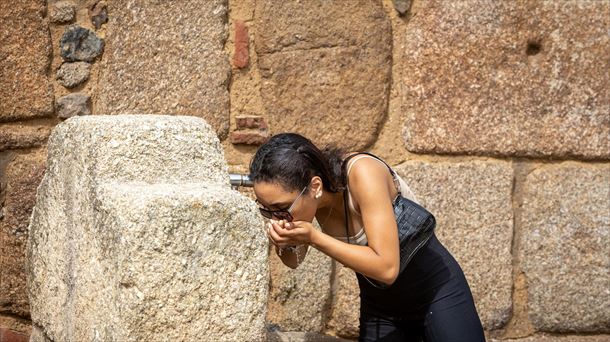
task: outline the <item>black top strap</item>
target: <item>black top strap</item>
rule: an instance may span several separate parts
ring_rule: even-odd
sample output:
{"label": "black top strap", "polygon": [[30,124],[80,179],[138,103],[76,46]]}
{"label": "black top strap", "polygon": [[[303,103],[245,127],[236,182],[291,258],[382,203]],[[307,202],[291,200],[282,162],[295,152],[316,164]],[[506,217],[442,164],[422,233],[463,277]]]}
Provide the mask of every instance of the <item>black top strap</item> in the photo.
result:
{"label": "black top strap", "polygon": [[345,225],[347,242],[348,244],[350,243],[349,236],[349,214],[347,200],[348,193],[347,192],[347,187],[345,187],[344,190],[344,194],[343,198],[345,215]]}

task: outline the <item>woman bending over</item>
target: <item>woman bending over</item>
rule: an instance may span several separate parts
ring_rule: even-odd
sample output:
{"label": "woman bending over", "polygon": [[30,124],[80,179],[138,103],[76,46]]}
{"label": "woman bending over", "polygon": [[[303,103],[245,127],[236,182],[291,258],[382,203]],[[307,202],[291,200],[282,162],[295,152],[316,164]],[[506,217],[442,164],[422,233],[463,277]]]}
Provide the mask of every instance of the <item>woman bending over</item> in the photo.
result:
{"label": "woman bending over", "polygon": [[[399,272],[399,246],[397,225],[393,209],[394,199],[401,195],[415,202],[416,198],[407,185],[396,173],[396,179],[383,161],[371,155],[343,151],[334,147],[321,150],[305,137],[297,134],[287,133],[274,136],[258,149],[250,164],[250,178],[254,183],[254,191],[262,214],[270,220],[266,228],[268,236],[283,263],[294,269],[305,259],[309,247],[317,249],[356,272],[360,289],[360,341],[397,341],[472,342],[485,341],[483,329],[475,307],[469,286],[461,268],[453,257],[434,235],[428,241],[415,255],[403,271]],[[315,216],[322,230],[314,229],[312,222]],[[375,281],[388,285],[383,289],[373,285]]]}

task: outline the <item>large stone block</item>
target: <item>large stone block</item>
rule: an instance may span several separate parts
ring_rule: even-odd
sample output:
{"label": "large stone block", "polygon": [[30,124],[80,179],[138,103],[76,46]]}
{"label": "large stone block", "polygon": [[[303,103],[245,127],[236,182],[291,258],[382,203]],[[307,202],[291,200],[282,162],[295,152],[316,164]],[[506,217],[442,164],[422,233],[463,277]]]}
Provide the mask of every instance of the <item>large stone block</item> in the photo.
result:
{"label": "large stone block", "polygon": [[45,124],[38,124],[27,121],[25,122],[12,122],[0,123],[0,152],[13,149],[19,149],[44,146],[53,127],[54,122],[49,122]]}
{"label": "large stone block", "polygon": [[51,55],[51,43],[47,19],[44,18],[46,9],[46,2],[42,0],[25,0],[21,1],[0,1],[0,21],[2,28],[0,32],[0,122],[49,116],[53,114],[53,93],[51,84],[47,76]]}
{"label": "large stone block", "polygon": [[513,171],[510,163],[497,161],[434,162],[408,161],[395,168],[415,193],[420,203],[435,215],[437,222],[437,235],[441,241],[454,256],[462,268],[470,285],[478,311],[484,327],[489,330],[502,327],[509,319],[512,308],[512,256],[511,251],[513,231],[513,215],[511,194],[513,181]]}
{"label": "large stone block", "polygon": [[391,75],[391,25],[380,1],[281,1],[266,0],[258,1],[255,16],[257,31],[255,43],[261,77],[261,94],[272,132],[297,131],[317,142],[324,144],[338,141],[350,148],[360,149],[374,142],[378,129],[386,115]]}
{"label": "large stone block", "polygon": [[404,41],[404,107],[405,117],[404,136],[408,150],[419,153],[464,153],[511,156],[610,158],[610,61],[607,57],[610,52],[610,3],[606,1],[583,1],[579,0],[557,1],[493,1],[481,0],[459,1],[431,0],[418,6],[408,24]]}
{"label": "large stone block", "polygon": [[11,154],[5,169],[0,166],[0,220],[0,313],[7,313],[24,317],[29,317],[29,311],[26,282],[26,260],[25,249],[28,235],[27,230],[31,213],[35,203],[36,191],[45,171],[44,150],[26,154]]}
{"label": "large stone block", "polygon": [[333,298],[332,309],[327,327],[329,331],[336,335],[351,338],[357,338],[359,334],[360,302],[360,293],[357,278],[355,272],[349,268],[344,266],[336,262],[336,270],[335,289]]}
{"label": "large stone block", "polygon": [[183,116],[137,115],[105,116],[73,117],[59,124],[49,138],[47,172],[39,188],[29,230],[28,251],[29,277],[28,284],[33,324],[41,328],[40,335],[55,341],[115,340],[119,341],[166,340],[213,340],[218,341],[247,340],[264,341],[268,274],[266,237],[260,231],[263,223],[253,201],[231,189],[220,143],[211,127],[199,118]]}
{"label": "large stone block", "polygon": [[311,246],[305,258],[297,268],[293,270],[284,265],[273,249],[269,265],[271,272],[267,320],[271,324],[276,326],[282,331],[323,332],[327,317],[331,300],[331,288],[332,260],[326,255]]}
{"label": "large stone block", "polygon": [[100,96],[94,103],[93,113],[115,114],[142,113],[193,115],[203,118],[210,123],[221,138],[227,137],[229,126],[229,99],[228,86],[230,78],[230,67],[228,59],[223,49],[228,34],[227,21],[227,0],[196,1],[192,0],[175,2],[136,0],[131,0],[124,2],[108,2],[109,23],[105,24],[107,31],[100,71]]}
{"label": "large stone block", "polygon": [[556,165],[543,166],[531,172],[526,179],[523,197],[522,230],[522,242],[520,250],[522,269],[527,280],[529,299],[529,316],[534,326],[540,331],[610,332],[610,237],[610,165],[591,165],[567,162]]}
{"label": "large stone block", "polygon": [[[200,182],[224,184],[228,185],[228,167],[223,156],[222,146],[208,124],[196,117],[146,114],[147,115],[97,115],[71,118],[56,126],[48,141],[50,168],[57,167],[55,161],[56,157],[68,153],[67,158],[79,158],[75,162],[83,165],[86,158],[94,164],[82,166],[96,179],[110,179],[114,181],[141,181],[151,183],[166,182],[170,183],[187,182],[195,183]],[[86,140],[86,145],[82,142],[77,139]]]}

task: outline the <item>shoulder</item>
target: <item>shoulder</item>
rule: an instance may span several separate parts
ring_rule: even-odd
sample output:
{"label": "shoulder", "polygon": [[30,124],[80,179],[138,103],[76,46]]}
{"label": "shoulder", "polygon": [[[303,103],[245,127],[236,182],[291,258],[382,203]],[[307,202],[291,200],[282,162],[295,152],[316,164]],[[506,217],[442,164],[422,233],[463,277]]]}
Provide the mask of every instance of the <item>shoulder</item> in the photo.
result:
{"label": "shoulder", "polygon": [[[361,187],[363,183],[369,186],[375,185],[373,183],[386,184],[386,176],[389,175],[387,166],[381,161],[369,155],[364,154],[360,154],[355,156],[351,157],[346,166],[346,170],[348,179],[348,184],[351,189]],[[351,153],[347,156],[355,154],[356,153]]]}
{"label": "shoulder", "polygon": [[353,199],[355,209],[360,212],[364,219],[374,217],[384,217],[387,215],[393,216],[389,184],[391,176],[386,165],[378,159],[369,155],[363,154],[354,157],[348,161],[348,167],[351,166],[351,170],[347,173],[349,194]]}

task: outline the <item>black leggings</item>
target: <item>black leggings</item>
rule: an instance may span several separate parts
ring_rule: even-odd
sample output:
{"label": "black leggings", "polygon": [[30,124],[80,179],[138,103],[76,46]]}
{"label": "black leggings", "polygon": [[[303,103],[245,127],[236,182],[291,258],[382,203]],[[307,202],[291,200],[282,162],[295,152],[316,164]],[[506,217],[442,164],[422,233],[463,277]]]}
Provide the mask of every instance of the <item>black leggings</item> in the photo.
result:
{"label": "black leggings", "polygon": [[[392,317],[379,312],[382,307],[376,308],[368,301],[361,305],[360,328],[360,336],[359,341],[397,341],[430,342],[485,342],[483,329],[466,279],[459,265],[439,241],[434,236],[426,247],[422,249],[410,264],[395,290],[394,297],[394,303],[399,302],[402,312],[407,312],[404,307],[419,308],[400,318],[396,316]],[[363,289],[366,284],[361,282],[361,291],[365,289],[365,294],[369,294],[373,290],[367,287]],[[377,293],[378,301],[386,298],[380,297],[381,293]],[[387,302],[383,305],[388,308],[392,303]],[[400,298],[406,298],[403,302]]]}
{"label": "black leggings", "polygon": [[484,342],[485,339],[479,318],[471,302],[455,298],[457,300],[440,301],[430,305],[429,310],[424,319],[417,320],[388,318],[362,313],[360,319],[360,336],[359,341],[370,341],[447,342]]}

